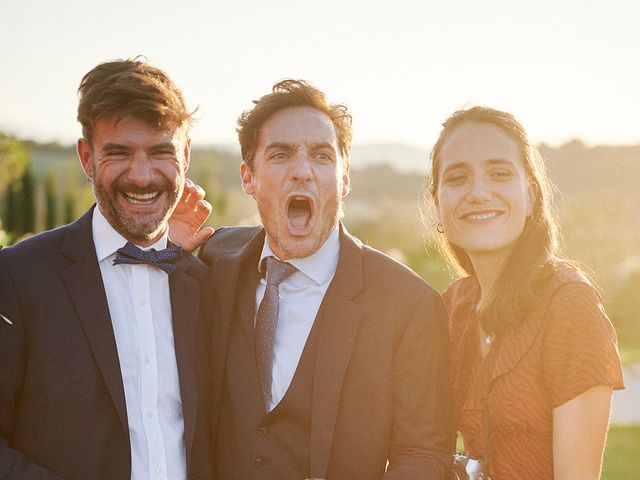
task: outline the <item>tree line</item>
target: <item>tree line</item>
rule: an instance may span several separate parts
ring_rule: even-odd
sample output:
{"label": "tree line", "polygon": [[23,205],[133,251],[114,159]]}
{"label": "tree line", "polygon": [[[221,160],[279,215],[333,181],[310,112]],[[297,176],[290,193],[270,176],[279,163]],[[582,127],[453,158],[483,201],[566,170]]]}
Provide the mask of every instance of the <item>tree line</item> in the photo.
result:
{"label": "tree line", "polygon": [[[633,221],[640,199],[629,186],[635,177],[630,173],[636,165],[640,151],[631,146],[618,149],[592,148],[573,142],[556,149],[542,148],[550,166],[552,177],[559,187],[562,223],[567,254],[592,269],[595,279],[602,288],[607,310],[615,325],[622,343],[640,346],[640,296],[634,293],[640,291],[640,258],[637,241],[640,237],[639,224]],[[0,132],[0,245],[10,245],[31,234],[72,222],[94,202],[91,185],[82,173],[72,148],[21,141]],[[393,256],[409,266],[438,289],[443,290],[452,278],[435,246],[427,224],[421,220],[417,209],[424,187],[424,175],[400,171],[386,164],[377,164],[353,171],[351,177],[353,190],[345,202],[345,224],[350,231],[366,243]],[[238,155],[209,148],[193,150],[189,177],[204,187],[214,210],[208,224],[216,228],[223,225],[254,224],[260,221],[253,200],[240,190],[238,171],[240,160]],[[616,173],[621,166],[626,175],[621,178]],[[606,177],[612,182],[598,182],[593,179]],[[616,195],[617,190],[624,191],[627,195]]]}
{"label": "tree line", "polygon": [[38,224],[39,211],[37,193],[38,187],[31,163],[29,146],[19,140],[0,131],[0,194],[2,208],[0,212],[0,244],[10,244],[27,235],[32,234],[42,229],[47,230],[52,229],[62,224],[71,222],[75,219],[76,199],[73,190],[66,190],[61,205],[56,175],[53,171],[47,172],[42,185],[43,195],[43,221]]}

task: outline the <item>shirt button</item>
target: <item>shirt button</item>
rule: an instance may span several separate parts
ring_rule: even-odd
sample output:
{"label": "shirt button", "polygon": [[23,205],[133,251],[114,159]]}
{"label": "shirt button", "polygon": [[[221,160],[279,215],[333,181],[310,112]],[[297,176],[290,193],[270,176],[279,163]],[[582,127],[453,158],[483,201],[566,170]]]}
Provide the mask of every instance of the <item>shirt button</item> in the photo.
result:
{"label": "shirt button", "polygon": [[263,426],[264,427],[259,427],[257,431],[258,436],[263,437],[265,437],[266,436],[268,432],[267,428]]}
{"label": "shirt button", "polygon": [[266,461],[262,458],[260,457],[256,457],[254,463],[257,468],[261,468],[264,466],[265,462]]}
{"label": "shirt button", "polygon": [[138,302],[140,305],[144,305],[145,303],[145,298],[143,296],[139,296],[141,297],[138,297]]}
{"label": "shirt button", "polygon": [[155,473],[158,474],[162,471],[161,470],[160,466],[156,466],[155,469]]}
{"label": "shirt button", "polygon": [[144,362],[145,364],[149,364],[150,362],[150,358],[149,356],[145,356],[144,358]]}
{"label": "shirt button", "polygon": [[147,414],[147,415],[149,418],[153,417],[153,413],[152,411],[148,411]]}

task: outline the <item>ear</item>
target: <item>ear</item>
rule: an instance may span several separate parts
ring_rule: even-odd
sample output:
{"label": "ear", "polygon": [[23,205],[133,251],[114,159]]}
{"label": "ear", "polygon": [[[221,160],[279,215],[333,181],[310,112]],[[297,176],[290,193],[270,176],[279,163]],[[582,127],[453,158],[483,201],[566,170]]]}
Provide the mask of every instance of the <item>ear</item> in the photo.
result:
{"label": "ear", "polygon": [[344,198],[349,194],[351,189],[350,184],[350,177],[348,173],[344,173],[342,177],[342,198]]}
{"label": "ear", "polygon": [[94,176],[93,165],[93,155],[91,147],[86,139],[80,138],[77,142],[77,154],[80,160],[83,169],[87,177],[91,178]]}
{"label": "ear", "polygon": [[255,195],[254,175],[251,169],[247,163],[243,161],[240,168],[240,172],[242,187],[245,193],[251,195]]}

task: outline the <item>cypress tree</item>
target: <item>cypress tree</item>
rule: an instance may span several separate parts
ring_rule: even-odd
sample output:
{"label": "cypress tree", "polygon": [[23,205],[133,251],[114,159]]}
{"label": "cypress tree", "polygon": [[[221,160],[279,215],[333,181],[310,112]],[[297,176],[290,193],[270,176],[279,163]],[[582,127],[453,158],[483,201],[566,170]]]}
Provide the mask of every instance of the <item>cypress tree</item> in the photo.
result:
{"label": "cypress tree", "polygon": [[0,131],[0,194],[6,188],[13,183],[20,180],[29,164],[29,150],[22,142]]}
{"label": "cypress tree", "polygon": [[34,180],[31,168],[28,168],[25,173],[22,179],[22,207],[21,209],[22,213],[21,217],[22,228],[20,233],[33,233],[35,230],[35,195]]}
{"label": "cypress tree", "polygon": [[7,187],[5,198],[5,207],[4,226],[7,232],[15,234],[18,228],[19,219],[18,218],[18,207],[16,187],[14,183],[10,183]]}
{"label": "cypress tree", "polygon": [[50,171],[45,178],[45,205],[46,209],[45,214],[45,228],[48,230],[55,228],[58,224],[57,220],[58,216],[58,201],[56,191],[56,180],[55,175]]}
{"label": "cypress tree", "polygon": [[72,223],[75,219],[75,198],[71,192],[67,190],[64,195],[63,208],[63,223],[65,224]]}

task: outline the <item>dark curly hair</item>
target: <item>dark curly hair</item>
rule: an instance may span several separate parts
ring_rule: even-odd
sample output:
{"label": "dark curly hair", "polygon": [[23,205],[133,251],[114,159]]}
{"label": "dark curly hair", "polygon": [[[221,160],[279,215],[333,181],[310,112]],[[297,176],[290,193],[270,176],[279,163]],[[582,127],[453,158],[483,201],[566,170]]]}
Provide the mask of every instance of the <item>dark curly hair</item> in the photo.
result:
{"label": "dark curly hair", "polygon": [[238,120],[238,134],[242,157],[249,167],[253,169],[253,161],[261,126],[274,114],[284,109],[294,107],[308,107],[316,109],[326,114],[333,123],[344,163],[345,171],[349,172],[349,158],[351,150],[352,130],[352,118],[344,104],[331,104],[324,93],[306,81],[300,80],[286,79],[275,84],[272,89],[272,93],[265,95],[256,101],[253,108],[242,113]]}

